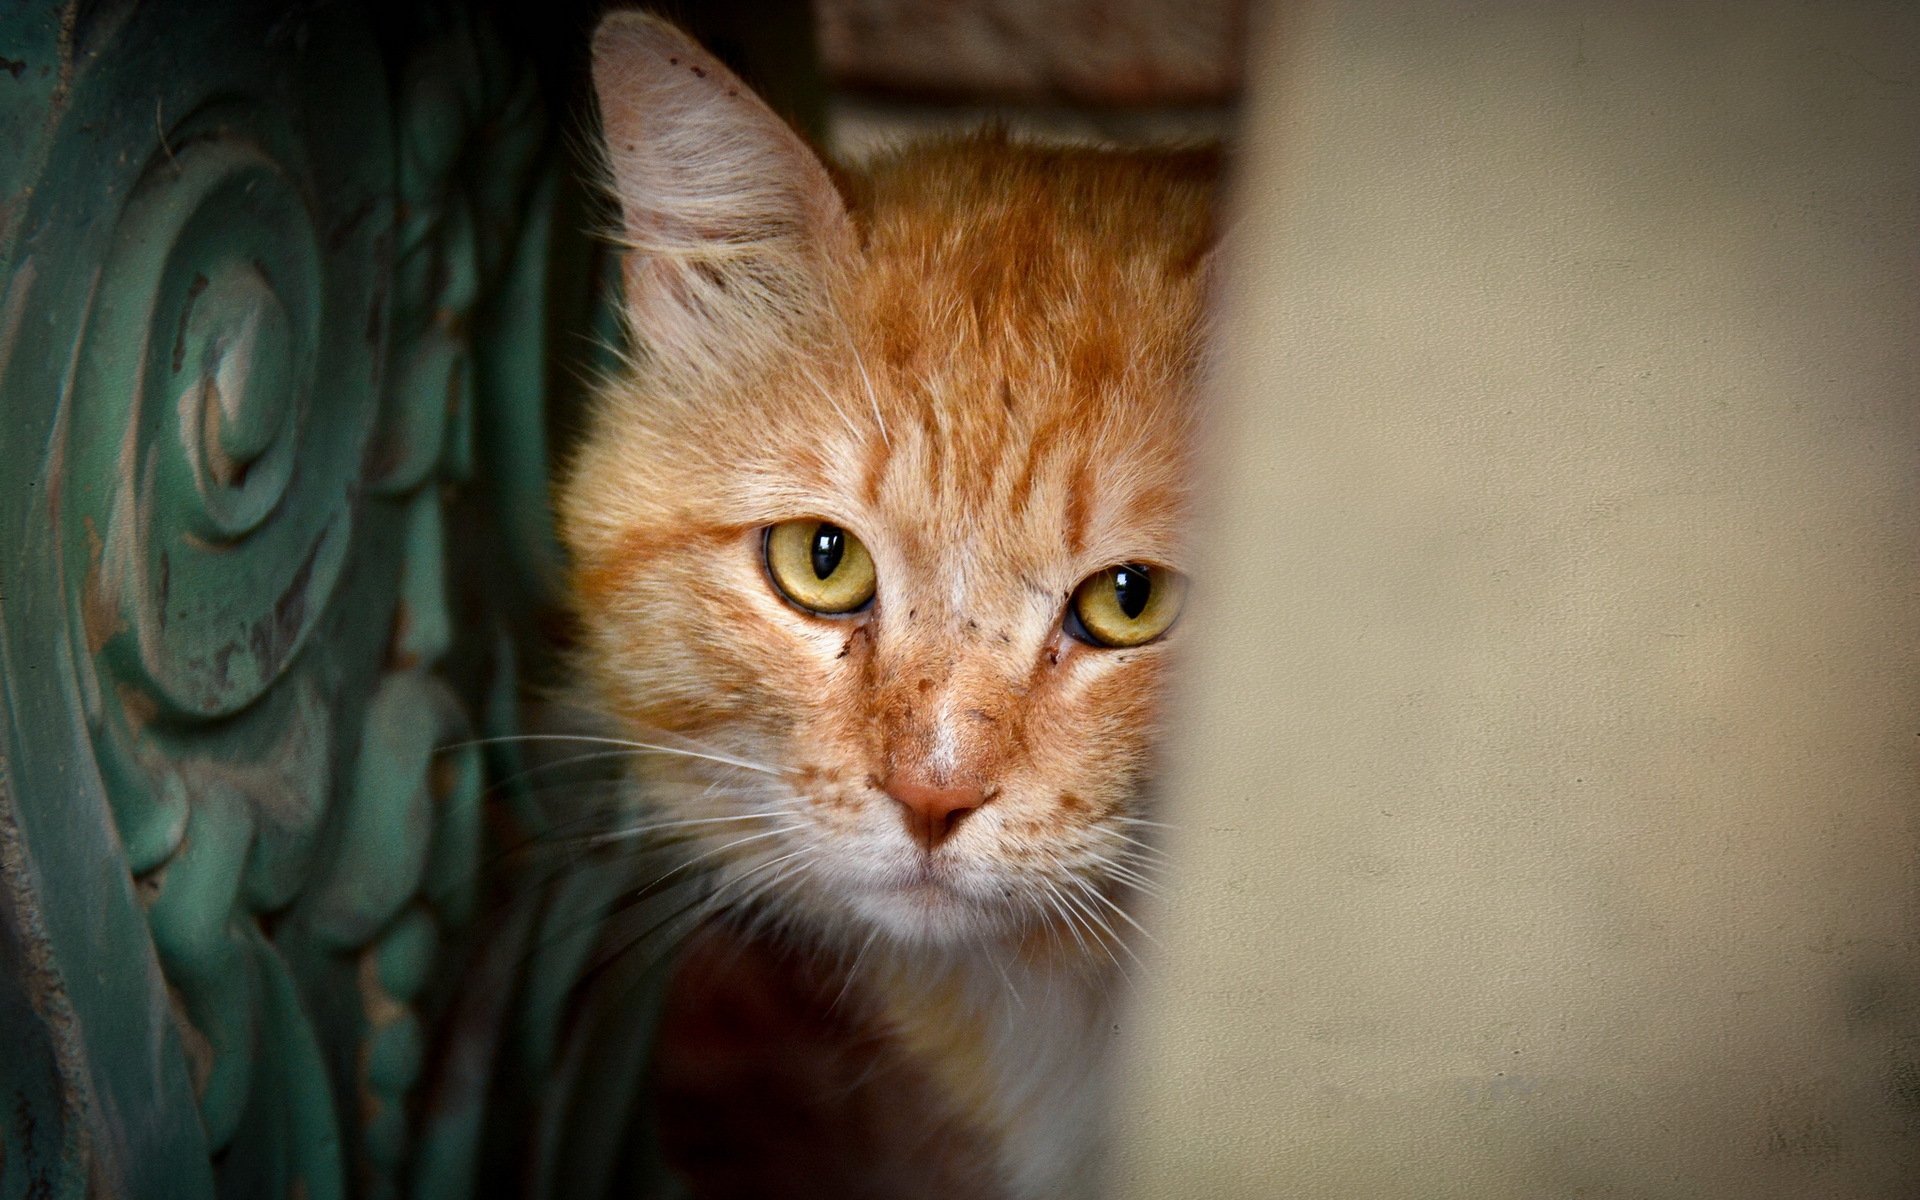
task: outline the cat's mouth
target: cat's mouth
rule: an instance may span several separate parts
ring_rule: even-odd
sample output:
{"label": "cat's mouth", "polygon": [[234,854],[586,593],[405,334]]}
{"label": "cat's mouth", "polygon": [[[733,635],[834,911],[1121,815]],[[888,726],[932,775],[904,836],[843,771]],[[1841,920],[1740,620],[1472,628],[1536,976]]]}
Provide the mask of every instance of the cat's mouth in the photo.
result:
{"label": "cat's mouth", "polygon": [[882,889],[903,897],[954,902],[961,902],[967,899],[951,878],[949,873],[933,855],[923,855],[918,860],[902,871]]}
{"label": "cat's mouth", "polygon": [[867,920],[899,936],[915,939],[972,938],[1001,923],[995,906],[957,876],[938,856],[922,856],[918,861],[900,868],[884,881],[876,880],[853,897],[854,907]]}

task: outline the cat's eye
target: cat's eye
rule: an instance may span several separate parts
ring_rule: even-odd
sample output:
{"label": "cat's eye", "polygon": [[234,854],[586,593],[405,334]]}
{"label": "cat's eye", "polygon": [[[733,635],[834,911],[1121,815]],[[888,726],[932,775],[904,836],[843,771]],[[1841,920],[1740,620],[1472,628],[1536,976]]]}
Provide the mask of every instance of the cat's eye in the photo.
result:
{"label": "cat's eye", "polygon": [[1179,615],[1186,590],[1186,578],[1171,569],[1126,563],[1103,570],[1084,580],[1074,592],[1069,606],[1067,631],[1081,640],[1102,647],[1122,648],[1142,645],[1163,635]]}
{"label": "cat's eye", "polygon": [[876,571],[866,547],[852,533],[832,523],[810,518],[779,523],[767,529],[763,548],[769,576],[783,596],[798,607],[821,615],[842,615],[861,609],[873,598],[876,588]]}

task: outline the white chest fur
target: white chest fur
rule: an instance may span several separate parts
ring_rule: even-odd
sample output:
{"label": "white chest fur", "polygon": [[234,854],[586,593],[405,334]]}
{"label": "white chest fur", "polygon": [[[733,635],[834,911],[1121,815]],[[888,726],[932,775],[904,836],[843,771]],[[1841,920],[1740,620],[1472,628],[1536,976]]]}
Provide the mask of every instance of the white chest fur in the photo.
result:
{"label": "white chest fur", "polygon": [[1116,1006],[1125,983],[1116,970],[1094,970],[1083,962],[1002,962],[985,949],[945,955],[897,948],[875,974],[884,1015],[960,1110],[993,1139],[1010,1193],[1021,1200],[1076,1200],[1096,1194],[1104,1148],[1106,1094],[1116,1036]]}

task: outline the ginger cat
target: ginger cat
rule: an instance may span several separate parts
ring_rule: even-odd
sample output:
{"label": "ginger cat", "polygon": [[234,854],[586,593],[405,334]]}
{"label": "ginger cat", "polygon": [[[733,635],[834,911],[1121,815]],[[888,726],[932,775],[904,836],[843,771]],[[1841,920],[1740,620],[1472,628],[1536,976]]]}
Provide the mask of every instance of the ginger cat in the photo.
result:
{"label": "ginger cat", "polygon": [[918,147],[837,176],[717,59],[655,17],[616,12],[594,36],[593,73],[624,230],[627,315],[640,350],[628,376],[606,387],[559,498],[582,636],[579,666],[594,704],[629,738],[683,752],[637,754],[633,775],[660,822],[687,837],[724,916],[695,938],[670,999],[655,1067],[664,1141],[697,1196],[1075,1196],[1097,1191],[1103,1082],[1145,852],[1144,791],[1184,586],[1183,539],[1215,154],[1023,147],[994,132]]}

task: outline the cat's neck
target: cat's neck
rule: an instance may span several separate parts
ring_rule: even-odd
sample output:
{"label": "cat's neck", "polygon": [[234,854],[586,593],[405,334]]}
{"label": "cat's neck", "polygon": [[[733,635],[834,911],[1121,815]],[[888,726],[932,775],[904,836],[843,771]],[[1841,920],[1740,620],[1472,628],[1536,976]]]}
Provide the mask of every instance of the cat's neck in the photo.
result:
{"label": "cat's neck", "polygon": [[1090,1187],[1100,1155],[1104,1094],[1119,1010],[1129,980],[1119,964],[1127,962],[1128,948],[1108,934],[1096,943],[1083,931],[1078,941],[1049,934],[1010,944],[934,948],[911,945],[874,946],[858,975],[905,1048],[925,1066],[958,1108],[995,1138],[1014,1197],[1072,1197]]}

